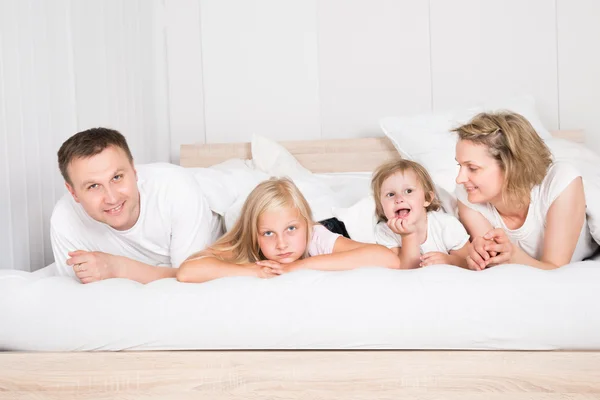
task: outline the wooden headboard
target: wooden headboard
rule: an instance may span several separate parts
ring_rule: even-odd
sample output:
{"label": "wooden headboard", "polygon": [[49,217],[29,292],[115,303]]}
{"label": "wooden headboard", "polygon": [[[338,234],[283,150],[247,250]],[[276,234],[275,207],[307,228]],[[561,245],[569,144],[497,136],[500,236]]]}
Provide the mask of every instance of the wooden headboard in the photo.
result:
{"label": "wooden headboard", "polygon": [[[372,138],[340,139],[304,141],[290,141],[278,142],[283,146],[306,168],[315,173],[332,172],[356,172],[371,171],[384,161],[395,159],[400,157],[389,139],[384,136]],[[232,158],[251,159],[251,148],[250,143],[220,143],[218,144],[186,144],[181,146],[180,164],[185,167],[208,167]],[[580,142],[584,142],[584,134],[582,130],[560,130],[551,132],[554,137]]]}

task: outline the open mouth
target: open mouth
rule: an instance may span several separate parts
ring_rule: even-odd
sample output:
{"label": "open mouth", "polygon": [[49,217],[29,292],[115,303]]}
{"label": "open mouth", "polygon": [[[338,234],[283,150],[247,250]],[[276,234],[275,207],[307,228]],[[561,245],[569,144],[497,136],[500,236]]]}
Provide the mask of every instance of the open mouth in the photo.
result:
{"label": "open mouth", "polygon": [[104,212],[110,215],[116,215],[120,213],[122,211],[125,201],[113,208],[106,210],[104,210]]}
{"label": "open mouth", "polygon": [[465,187],[465,189],[468,193],[473,192],[479,188],[476,186],[471,186],[469,187]]}
{"label": "open mouth", "polygon": [[396,210],[395,211],[395,216],[398,218],[404,219],[408,218],[409,215],[411,211],[409,208],[400,208]]}

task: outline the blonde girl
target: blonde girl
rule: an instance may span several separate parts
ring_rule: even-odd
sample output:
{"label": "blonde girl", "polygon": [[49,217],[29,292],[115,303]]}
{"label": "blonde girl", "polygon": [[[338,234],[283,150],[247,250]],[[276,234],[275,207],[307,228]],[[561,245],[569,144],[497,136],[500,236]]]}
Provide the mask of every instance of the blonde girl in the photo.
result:
{"label": "blonde girl", "polygon": [[440,204],[435,195],[434,185],[430,176],[424,167],[413,161],[403,159],[386,163],[380,166],[375,172],[372,179],[372,189],[376,204],[376,215],[379,221],[375,230],[377,243],[385,245],[398,255],[401,264],[399,268],[408,269],[437,264],[448,264],[468,268],[466,258],[469,253],[469,236],[462,224],[453,216],[440,211]]}
{"label": "blonde girl", "polygon": [[397,257],[385,247],[377,245],[359,243],[329,231],[324,227],[314,222],[309,204],[294,183],[286,178],[273,178],[259,184],[250,194],[243,205],[241,216],[232,229],[213,245],[207,249],[191,256],[179,267],[177,274],[177,280],[185,282],[204,282],[223,277],[234,276],[255,276],[261,278],[270,278],[299,269],[332,270],[345,270],[367,266],[381,266],[396,269],[399,265]]}

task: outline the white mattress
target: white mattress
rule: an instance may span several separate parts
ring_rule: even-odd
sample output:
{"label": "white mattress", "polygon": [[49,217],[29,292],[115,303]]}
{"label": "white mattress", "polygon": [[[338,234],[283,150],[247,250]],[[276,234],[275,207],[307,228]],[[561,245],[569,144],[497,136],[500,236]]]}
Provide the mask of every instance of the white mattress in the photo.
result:
{"label": "white mattress", "polygon": [[0,348],[7,350],[58,351],[192,349],[495,349],[540,350],[557,349],[600,350],[600,261],[587,261],[570,265],[554,271],[543,271],[519,265],[505,265],[478,272],[447,266],[436,266],[408,271],[367,268],[344,272],[299,271],[270,280],[244,277],[227,278],[201,284],[183,284],[171,278],[144,285],[129,280],[115,279],[82,285],[69,278],[48,276],[48,271],[33,274],[19,271],[0,271]]}

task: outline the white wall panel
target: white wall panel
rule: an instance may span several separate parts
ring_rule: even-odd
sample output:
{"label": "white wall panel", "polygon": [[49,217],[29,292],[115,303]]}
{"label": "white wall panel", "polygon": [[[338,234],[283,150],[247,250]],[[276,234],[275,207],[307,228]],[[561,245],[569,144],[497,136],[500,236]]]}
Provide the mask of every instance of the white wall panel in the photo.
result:
{"label": "white wall panel", "polygon": [[431,31],[433,102],[433,110],[444,110],[471,105],[483,100],[496,100],[523,93],[532,94],[536,99],[537,108],[544,123],[549,129],[556,129],[558,125],[558,105],[555,2],[546,0],[511,0],[495,1],[473,0],[431,0]]}
{"label": "white wall panel", "polygon": [[318,2],[319,62],[319,79],[322,129],[324,138],[343,138],[382,135],[378,122],[383,117],[395,115],[408,115],[429,111],[431,107],[431,81],[429,39],[429,0],[329,0]]}
{"label": "white wall panel", "polygon": [[600,154],[600,3],[596,0],[558,0],[557,6],[558,12],[558,56],[560,115],[560,127],[566,129],[584,129],[586,133],[586,141],[592,149]]}
{"label": "white wall panel", "polygon": [[251,1],[217,0],[201,0],[201,19],[203,74],[207,142],[224,142],[249,141],[254,132],[279,140],[302,139],[320,139],[320,119],[319,115],[316,0],[261,0]]}
{"label": "white wall panel", "polygon": [[0,252],[3,256],[0,268],[35,270],[53,261],[49,234],[49,220],[55,202],[66,191],[57,166],[56,153],[63,141],[77,131],[96,126],[110,126],[123,132],[129,140],[134,155],[139,162],[168,161],[169,142],[166,107],[156,108],[161,103],[156,99],[166,85],[166,76],[157,74],[156,58],[161,54],[156,42],[158,36],[154,15],[158,1],[126,0],[95,1],[87,0],[0,0]]}
{"label": "white wall panel", "polygon": [[205,143],[204,99],[201,37],[200,14],[200,0],[165,0],[165,8],[166,40],[169,89],[169,117],[171,137],[171,159],[174,163],[179,161],[180,144]]}

